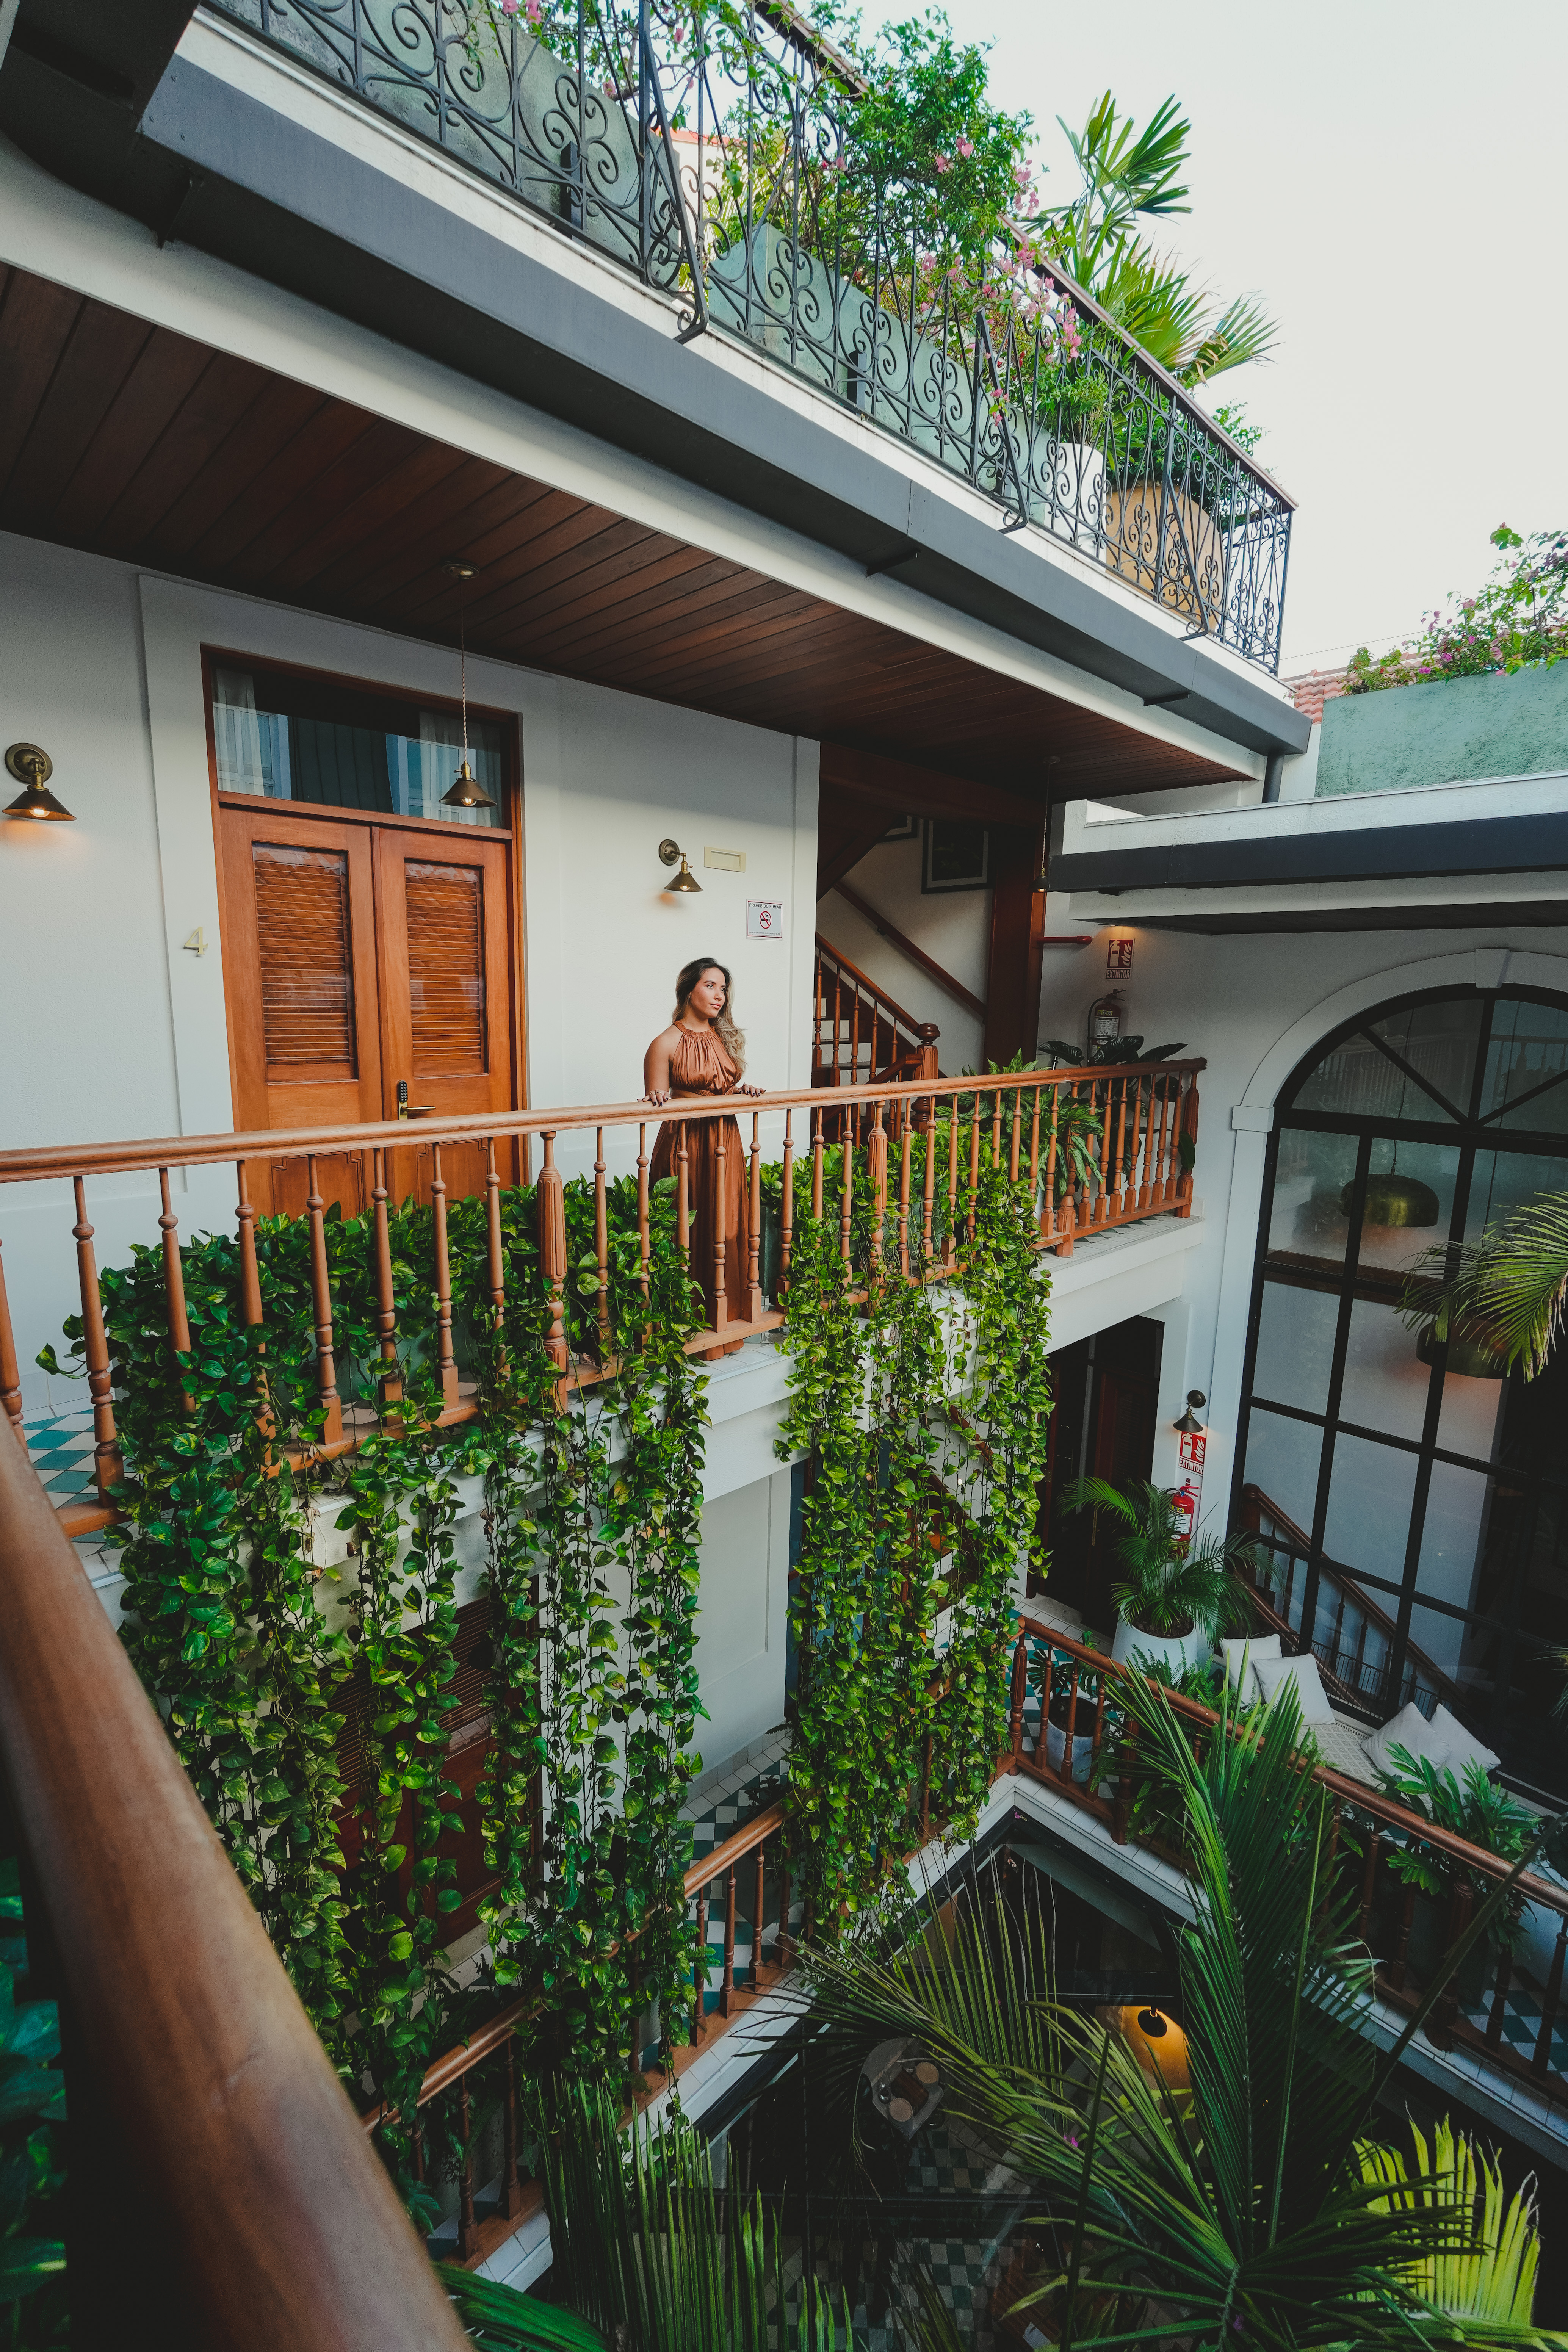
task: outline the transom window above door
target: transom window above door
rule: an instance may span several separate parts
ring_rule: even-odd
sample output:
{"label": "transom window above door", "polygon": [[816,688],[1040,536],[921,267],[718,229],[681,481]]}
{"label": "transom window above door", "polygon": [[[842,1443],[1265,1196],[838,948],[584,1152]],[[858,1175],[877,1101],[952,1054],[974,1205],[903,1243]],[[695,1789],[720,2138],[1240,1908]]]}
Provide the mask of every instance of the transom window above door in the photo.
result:
{"label": "transom window above door", "polygon": [[319,674],[281,669],[216,654],[209,657],[210,706],[217,791],[369,814],[492,828],[507,826],[507,724],[469,711],[467,730],[469,768],[494,806],[459,809],[445,802],[462,757],[463,731],[459,711],[342,683]]}

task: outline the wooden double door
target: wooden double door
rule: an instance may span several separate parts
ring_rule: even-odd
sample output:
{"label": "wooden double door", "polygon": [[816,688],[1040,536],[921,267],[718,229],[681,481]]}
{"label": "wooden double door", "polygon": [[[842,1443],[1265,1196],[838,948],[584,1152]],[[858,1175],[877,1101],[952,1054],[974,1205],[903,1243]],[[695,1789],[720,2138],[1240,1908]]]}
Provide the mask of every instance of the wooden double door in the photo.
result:
{"label": "wooden double door", "polygon": [[[515,1101],[508,840],[465,828],[403,827],[314,817],[270,803],[223,802],[219,813],[226,975],[237,1122],[240,1129],[341,1127],[396,1118],[401,1080],[412,1112],[457,1115],[510,1111]],[[363,1153],[350,1150],[319,1155],[316,1178],[323,1199],[351,1216],[368,1206],[372,1180]],[[251,1196],[263,1213],[300,1213],[310,1193],[304,1160],[250,1162]],[[387,1177],[394,1198],[426,1197],[434,1160],[413,1130],[408,1146],[393,1151]],[[483,1189],[484,1144],[444,1145],[441,1174],[452,1195]],[[504,1180],[514,1172],[498,1153]]]}

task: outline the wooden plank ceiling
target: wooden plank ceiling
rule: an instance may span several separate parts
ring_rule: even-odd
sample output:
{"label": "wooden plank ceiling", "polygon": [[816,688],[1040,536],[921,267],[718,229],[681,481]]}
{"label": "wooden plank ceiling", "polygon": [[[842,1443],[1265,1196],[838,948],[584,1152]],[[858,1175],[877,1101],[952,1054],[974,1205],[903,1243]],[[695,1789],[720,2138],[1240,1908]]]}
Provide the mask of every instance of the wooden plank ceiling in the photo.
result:
{"label": "wooden plank ceiling", "polygon": [[[442,644],[456,644],[458,590],[440,567],[457,555],[480,566],[468,606],[468,641],[479,652],[912,764],[931,777],[929,814],[975,814],[966,779],[1039,804],[1048,778],[1051,799],[1205,781],[1233,772],[751,570],[129,314],[13,268],[0,281],[0,527]],[[834,788],[858,798],[850,772]]]}

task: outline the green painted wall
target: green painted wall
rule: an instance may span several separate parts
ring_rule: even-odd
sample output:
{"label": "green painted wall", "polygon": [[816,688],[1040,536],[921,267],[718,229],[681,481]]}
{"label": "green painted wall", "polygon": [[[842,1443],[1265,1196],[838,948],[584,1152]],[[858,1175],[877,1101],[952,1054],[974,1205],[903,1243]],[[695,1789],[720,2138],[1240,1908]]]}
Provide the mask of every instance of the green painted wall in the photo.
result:
{"label": "green painted wall", "polygon": [[1326,703],[1315,789],[1316,797],[1413,788],[1450,782],[1568,771],[1568,660],[1549,668],[1419,685],[1334,698]]}

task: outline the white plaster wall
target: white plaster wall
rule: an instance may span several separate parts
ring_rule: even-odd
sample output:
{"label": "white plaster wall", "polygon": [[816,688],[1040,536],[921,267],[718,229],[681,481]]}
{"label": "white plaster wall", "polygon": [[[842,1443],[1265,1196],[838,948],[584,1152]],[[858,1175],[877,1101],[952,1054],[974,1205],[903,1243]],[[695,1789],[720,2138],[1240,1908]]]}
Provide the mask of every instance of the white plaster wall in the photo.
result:
{"label": "white plaster wall", "polygon": [[[912,840],[878,843],[845,877],[864,898],[983,1003],[986,992],[993,894],[990,890],[921,894],[921,843],[918,835]],[[818,903],[817,928],[918,1022],[933,1024],[940,1029],[939,1065],[949,1075],[980,1065],[984,1024],[881,935],[835,889]]]}
{"label": "white plaster wall", "polygon": [[[38,741],[50,752],[74,825],[0,824],[0,926],[20,988],[0,1041],[0,1146],[228,1131],[233,1123],[200,650],[205,643],[449,698],[457,685],[453,657],[442,648],[0,534],[0,648],[7,740]],[[668,1021],[674,972],[693,953],[713,954],[732,966],[753,1074],[776,1088],[808,1082],[817,772],[816,744],[477,658],[469,663],[470,696],[521,720],[529,1099],[547,1106],[634,1100],[647,1040]],[[0,1237],[29,1412],[79,1403],[74,1384],[52,1399],[32,1359],[75,1306],[74,1214],[68,1185],[7,1187],[0,1199]],[[133,1241],[157,1240],[154,1178],[92,1179],[88,1194],[100,1265],[123,1261]],[[183,1231],[229,1224],[233,1172],[220,1167],[173,1181]],[[656,846],[666,833],[682,841],[703,884],[701,896],[669,897]],[[783,902],[783,936],[746,939],[747,898]],[[705,845],[744,851],[743,874],[703,868]],[[611,1151],[616,1166],[635,1160],[635,1129]],[[198,957],[182,944],[199,926],[210,948]],[[592,1159],[592,1146],[562,1154],[569,1170]]]}
{"label": "white plaster wall", "polygon": [[694,1739],[709,1773],[784,1721],[791,1472],[786,1468],[720,1497],[709,1496],[703,1509],[696,1662],[701,1702],[710,1719],[698,1725]]}

